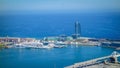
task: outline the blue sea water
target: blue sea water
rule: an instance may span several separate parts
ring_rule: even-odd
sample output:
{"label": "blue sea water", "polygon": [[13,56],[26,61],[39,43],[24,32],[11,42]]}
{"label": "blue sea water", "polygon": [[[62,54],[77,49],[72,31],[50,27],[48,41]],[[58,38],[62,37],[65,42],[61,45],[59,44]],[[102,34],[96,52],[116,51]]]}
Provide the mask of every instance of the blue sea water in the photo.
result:
{"label": "blue sea water", "polygon": [[[0,36],[4,36],[21,37],[25,37],[42,38],[48,36],[58,36],[61,34],[65,34],[71,36],[69,35],[74,34],[74,25],[75,21],[79,21],[81,25],[81,36],[91,37],[100,38],[119,39],[120,39],[120,13],[79,13],[75,14],[35,14],[7,15],[0,15]],[[79,62],[95,58],[104,56],[109,55],[115,50],[111,48],[107,48],[92,46],[79,46],[78,48],[69,46],[70,47],[58,49],[13,49],[15,48],[9,49],[0,49],[0,68],[62,68],[65,66],[71,65],[72,64],[76,62]]]}
{"label": "blue sea water", "polygon": [[[82,46],[76,47],[70,46],[66,48],[62,48],[58,49],[60,48],[54,49],[56,48],[50,49],[14,49],[16,48],[12,49],[4,49],[0,50],[0,68],[62,68],[69,65],[73,64],[77,62],[80,62],[96,58],[110,55],[114,50],[115,49],[109,48],[100,47],[92,46]],[[118,52],[120,52],[119,50]]]}
{"label": "blue sea water", "polygon": [[42,38],[46,36],[57,36],[61,34],[65,34],[70,36],[70,35],[74,33],[74,25],[75,21],[79,21],[81,25],[81,36],[93,37],[100,38],[120,39],[120,13],[81,13],[67,14],[62,13],[64,14],[24,14],[4,15],[0,15],[0,36],[5,36],[22,37],[27,37]]}

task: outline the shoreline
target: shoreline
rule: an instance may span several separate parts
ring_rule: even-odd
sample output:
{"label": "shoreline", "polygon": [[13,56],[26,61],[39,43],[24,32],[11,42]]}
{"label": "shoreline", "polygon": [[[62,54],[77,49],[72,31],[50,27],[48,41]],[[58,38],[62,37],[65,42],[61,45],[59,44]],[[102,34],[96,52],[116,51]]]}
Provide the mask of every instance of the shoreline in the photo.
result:
{"label": "shoreline", "polygon": [[[4,45],[4,48],[10,48],[11,46],[12,45],[24,43],[38,43],[47,44],[51,43],[57,45],[76,45],[91,46],[98,46],[111,48],[115,48],[116,49],[120,47],[120,40],[116,40],[106,39],[101,39],[86,37],[79,37],[76,39],[74,39],[70,36],[61,36],[63,37],[59,36],[54,36],[56,37],[45,37],[42,39],[31,38],[27,38],[13,37],[0,37],[0,43]],[[119,48],[118,50],[120,50]]]}

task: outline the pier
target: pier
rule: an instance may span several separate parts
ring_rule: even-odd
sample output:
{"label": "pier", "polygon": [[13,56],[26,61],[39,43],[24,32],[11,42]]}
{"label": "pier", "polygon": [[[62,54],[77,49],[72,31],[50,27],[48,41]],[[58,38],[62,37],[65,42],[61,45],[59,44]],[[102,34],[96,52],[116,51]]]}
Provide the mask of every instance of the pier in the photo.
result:
{"label": "pier", "polygon": [[63,68],[82,68],[90,66],[101,63],[104,59],[104,63],[106,63],[105,59],[110,59],[110,58],[114,60],[113,62],[112,60],[112,62],[117,64],[118,62],[117,58],[120,57],[120,54],[118,52],[114,51],[111,55],[107,56],[94,59],[82,62],[76,63],[72,65],[71,65]]}

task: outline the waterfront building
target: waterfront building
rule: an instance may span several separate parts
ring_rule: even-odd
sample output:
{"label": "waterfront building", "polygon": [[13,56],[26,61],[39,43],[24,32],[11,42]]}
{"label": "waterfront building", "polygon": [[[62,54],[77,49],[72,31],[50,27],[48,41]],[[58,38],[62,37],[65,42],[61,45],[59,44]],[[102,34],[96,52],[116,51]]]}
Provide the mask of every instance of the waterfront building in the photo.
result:
{"label": "waterfront building", "polygon": [[20,38],[20,42],[34,42],[35,40],[35,38]]}
{"label": "waterfront building", "polygon": [[0,43],[5,43],[10,44],[11,43],[15,44],[15,43],[28,42],[32,42],[37,41],[33,38],[25,38],[13,37],[0,37]]}
{"label": "waterfront building", "polygon": [[80,38],[81,28],[80,24],[77,20],[75,23],[75,34],[72,35],[73,39],[77,39],[79,36]]}
{"label": "waterfront building", "polygon": [[58,41],[63,41],[61,42],[67,41],[67,36],[65,35],[61,35],[58,37]]}
{"label": "waterfront building", "polygon": [[0,42],[2,43],[7,42],[16,43],[20,42],[20,38],[14,37],[0,37]]}
{"label": "waterfront building", "polygon": [[58,39],[58,37],[46,37],[42,40],[49,42],[56,42]]}

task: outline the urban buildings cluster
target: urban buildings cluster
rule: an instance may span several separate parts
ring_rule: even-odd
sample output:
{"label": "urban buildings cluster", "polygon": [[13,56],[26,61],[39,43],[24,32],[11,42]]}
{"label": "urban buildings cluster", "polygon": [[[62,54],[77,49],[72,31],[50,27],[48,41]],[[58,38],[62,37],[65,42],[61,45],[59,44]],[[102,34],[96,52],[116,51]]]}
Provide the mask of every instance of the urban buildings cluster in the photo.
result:
{"label": "urban buildings cluster", "polygon": [[[116,44],[120,45],[118,44],[120,44],[120,40],[116,40],[118,41],[114,40],[103,39],[91,38],[85,37],[81,37],[81,27],[79,22],[75,22],[75,26],[74,30],[75,28],[75,33],[70,36],[64,35],[62,35],[54,37],[44,37],[43,39],[37,40],[34,38],[27,38],[13,37],[0,37],[0,43],[5,45],[9,45],[18,44],[24,42],[37,42],[35,41],[42,43],[48,43],[61,44],[70,45],[68,44],[73,45],[77,45],[75,44],[80,45],[95,45],[108,46],[112,46],[113,47],[112,43],[113,44],[115,45]],[[119,47],[120,47],[120,46],[116,46]]]}

